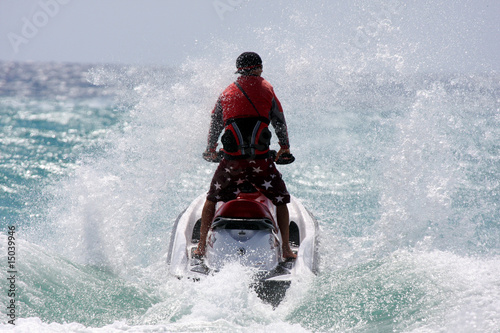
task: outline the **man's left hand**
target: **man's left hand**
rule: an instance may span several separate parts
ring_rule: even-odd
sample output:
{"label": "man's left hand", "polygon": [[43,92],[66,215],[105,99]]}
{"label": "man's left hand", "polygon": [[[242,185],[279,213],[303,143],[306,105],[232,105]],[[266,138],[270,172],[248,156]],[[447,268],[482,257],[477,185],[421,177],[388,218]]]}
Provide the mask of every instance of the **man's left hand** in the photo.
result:
{"label": "man's left hand", "polygon": [[209,162],[218,162],[219,160],[219,158],[217,152],[213,151],[206,150],[202,155],[205,160]]}

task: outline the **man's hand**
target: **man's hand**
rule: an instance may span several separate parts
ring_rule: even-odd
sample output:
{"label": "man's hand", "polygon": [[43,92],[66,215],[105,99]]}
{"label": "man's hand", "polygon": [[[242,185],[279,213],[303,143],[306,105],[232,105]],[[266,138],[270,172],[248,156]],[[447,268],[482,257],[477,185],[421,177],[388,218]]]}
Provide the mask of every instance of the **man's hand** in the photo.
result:
{"label": "man's hand", "polygon": [[289,164],[294,162],[295,161],[295,157],[291,154],[289,149],[284,149],[282,148],[277,152],[275,160],[276,164]]}
{"label": "man's hand", "polygon": [[219,160],[219,158],[217,152],[213,151],[206,150],[202,155],[205,160],[209,162],[218,162]]}
{"label": "man's hand", "polygon": [[276,162],[283,153],[290,154],[290,149],[286,148],[288,149],[279,148],[281,149],[277,152],[275,160]]}

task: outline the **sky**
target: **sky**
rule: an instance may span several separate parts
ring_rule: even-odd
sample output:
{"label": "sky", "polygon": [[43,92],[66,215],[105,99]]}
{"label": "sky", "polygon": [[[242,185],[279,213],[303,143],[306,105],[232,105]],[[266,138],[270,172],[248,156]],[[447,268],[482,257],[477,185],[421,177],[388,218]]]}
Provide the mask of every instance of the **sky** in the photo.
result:
{"label": "sky", "polygon": [[216,57],[219,53],[238,48],[242,51],[262,48],[268,54],[285,49],[303,57],[321,54],[323,58],[330,54],[335,57],[336,48],[353,57],[366,56],[388,52],[388,58],[403,55],[407,64],[418,63],[418,67],[431,70],[500,71],[500,0],[407,0],[355,1],[283,0],[79,0],[0,0],[0,61],[49,61],[64,62],[181,65],[189,58]]}

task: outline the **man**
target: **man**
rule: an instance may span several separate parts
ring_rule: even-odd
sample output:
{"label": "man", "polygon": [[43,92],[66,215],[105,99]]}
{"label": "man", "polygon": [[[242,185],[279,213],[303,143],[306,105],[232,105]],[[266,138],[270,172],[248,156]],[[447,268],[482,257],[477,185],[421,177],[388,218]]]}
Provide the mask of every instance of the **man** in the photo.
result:
{"label": "man", "polygon": [[273,202],[276,207],[277,220],[283,243],[282,247],[284,259],[296,258],[289,245],[289,215],[287,205],[290,201],[290,196],[269,152],[271,133],[267,126],[272,123],[279,140],[280,148],[276,158],[283,157],[293,158],[289,149],[289,142],[286,123],[281,105],[270,83],[261,77],[262,71],[262,61],[259,55],[253,52],[245,52],[238,57],[236,62],[237,72],[240,76],[235,82],[228,86],[220,96],[212,113],[207,149],[203,155],[206,160],[213,161],[217,159],[217,142],[222,130],[226,130],[221,139],[224,156],[213,177],[205,204],[203,208],[199,243],[195,253],[201,256],[205,254],[206,238],[215,213],[215,208],[218,201],[228,201],[236,198],[240,186],[246,183],[250,183]]}

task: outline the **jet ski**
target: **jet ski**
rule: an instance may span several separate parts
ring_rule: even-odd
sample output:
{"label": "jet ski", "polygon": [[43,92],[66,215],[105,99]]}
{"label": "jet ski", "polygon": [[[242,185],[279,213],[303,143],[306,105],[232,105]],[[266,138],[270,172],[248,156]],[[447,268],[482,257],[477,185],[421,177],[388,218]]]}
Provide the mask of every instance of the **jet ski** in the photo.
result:
{"label": "jet ski", "polygon": [[291,201],[288,205],[290,220],[289,224],[290,244],[292,251],[297,255],[296,259],[283,259],[282,254],[281,238],[276,217],[276,208],[271,201],[250,185],[242,189],[236,199],[223,203],[219,203],[207,237],[206,255],[200,258],[193,253],[200,239],[201,214],[207,194],[200,194],[177,219],[173,226],[167,258],[170,273],[179,278],[198,280],[209,274],[215,274],[230,262],[239,262],[242,266],[252,267],[255,272],[253,287],[260,298],[275,307],[281,302],[292,282],[301,276],[318,273],[318,224],[315,218],[301,203],[297,198],[291,195]]}

